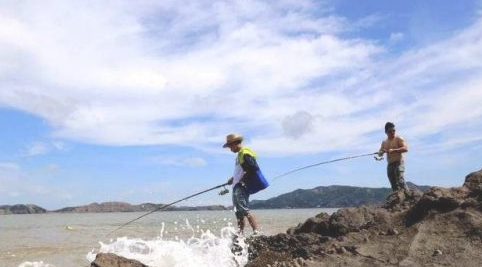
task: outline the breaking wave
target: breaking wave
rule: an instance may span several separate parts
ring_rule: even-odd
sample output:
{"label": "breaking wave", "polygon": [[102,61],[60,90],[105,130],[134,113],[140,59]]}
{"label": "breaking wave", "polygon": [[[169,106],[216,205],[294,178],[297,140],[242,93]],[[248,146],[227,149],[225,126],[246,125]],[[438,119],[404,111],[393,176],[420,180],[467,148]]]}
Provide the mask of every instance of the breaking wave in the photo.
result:
{"label": "breaking wave", "polygon": [[193,266],[199,267],[240,266],[246,265],[248,258],[247,245],[244,241],[244,238],[236,238],[234,227],[225,227],[221,228],[219,236],[217,236],[208,230],[204,232],[198,237],[191,237],[186,240],[182,240],[177,237],[172,240],[164,240],[162,236],[163,230],[161,230],[161,235],[153,240],[145,240],[136,238],[120,237],[107,243],[99,242],[101,248],[96,252],[89,252],[86,256],[90,262],[94,261],[97,253],[113,253],[131,259],[137,260],[149,266],[161,267],[168,266],[184,267]]}

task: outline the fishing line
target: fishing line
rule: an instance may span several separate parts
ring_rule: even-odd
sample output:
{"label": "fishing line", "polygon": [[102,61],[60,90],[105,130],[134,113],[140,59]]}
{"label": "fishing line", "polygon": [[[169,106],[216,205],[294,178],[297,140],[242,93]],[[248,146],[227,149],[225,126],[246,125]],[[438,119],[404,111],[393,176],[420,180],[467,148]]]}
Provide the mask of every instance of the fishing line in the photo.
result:
{"label": "fishing line", "polygon": [[345,157],[327,161],[321,162],[306,166],[295,169],[282,174],[277,176],[273,178],[272,179],[273,182],[280,178],[288,175],[298,171],[310,168],[317,166],[334,162],[340,161],[357,158],[362,157],[375,155],[379,153],[380,152],[375,152],[373,153],[366,154],[351,156]]}
{"label": "fishing line", "polygon": [[194,194],[175,201],[171,203],[164,205],[146,213],[122,225],[110,232],[105,236],[107,236],[126,226],[131,223],[140,219],[148,215],[157,211],[165,210],[167,208],[175,204],[188,199],[199,195],[225,186],[229,184],[228,183],[224,183],[224,184],[219,185]]}
{"label": "fishing line", "polygon": [[[175,201],[171,203],[164,205],[146,213],[134,219],[123,224],[106,235],[107,236],[132,223],[133,222],[138,220],[144,217],[157,211],[161,211],[175,204],[188,199],[202,194],[228,185],[228,183],[223,184],[213,187],[194,194]],[[374,155],[378,154],[380,152],[375,152],[373,153],[365,154],[345,157],[327,161],[317,163],[302,167],[292,170],[277,176],[272,179],[273,182],[280,178],[299,171],[317,166],[330,163],[362,157]],[[227,192],[224,189],[219,195],[223,195]]]}

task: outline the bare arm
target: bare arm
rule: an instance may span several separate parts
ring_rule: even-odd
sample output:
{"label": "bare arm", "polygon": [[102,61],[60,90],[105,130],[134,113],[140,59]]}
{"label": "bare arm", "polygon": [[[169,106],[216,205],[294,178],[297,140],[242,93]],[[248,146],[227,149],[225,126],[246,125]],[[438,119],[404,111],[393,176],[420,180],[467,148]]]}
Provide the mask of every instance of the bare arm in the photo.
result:
{"label": "bare arm", "polygon": [[380,148],[378,152],[378,156],[381,157],[382,157],[385,152],[386,152],[383,147],[384,147],[384,142],[382,142]]}

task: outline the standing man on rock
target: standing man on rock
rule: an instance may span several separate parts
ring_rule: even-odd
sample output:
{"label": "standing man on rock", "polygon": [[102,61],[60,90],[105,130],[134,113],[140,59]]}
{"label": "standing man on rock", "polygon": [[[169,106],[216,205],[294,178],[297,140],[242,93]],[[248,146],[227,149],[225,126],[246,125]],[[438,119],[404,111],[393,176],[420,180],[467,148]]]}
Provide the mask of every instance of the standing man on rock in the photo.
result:
{"label": "standing man on rock", "polygon": [[407,153],[408,149],[406,141],[400,136],[395,134],[395,125],[391,122],[387,122],[385,125],[385,132],[387,136],[387,139],[383,141],[379,150],[378,156],[381,157],[385,152],[387,155],[387,175],[390,181],[391,187],[394,192],[400,190],[407,191],[407,187],[405,183],[404,176],[405,167],[403,153]]}
{"label": "standing man on rock", "polygon": [[266,188],[268,184],[260,170],[256,160],[256,154],[250,149],[242,146],[243,137],[235,132],[226,136],[226,142],[223,146],[223,148],[229,148],[233,153],[237,153],[234,172],[232,177],[228,179],[228,183],[233,185],[232,199],[238,224],[239,232],[243,235],[245,224],[245,217],[246,217],[253,230],[253,234],[258,234],[258,226],[256,218],[249,210],[249,195]]}

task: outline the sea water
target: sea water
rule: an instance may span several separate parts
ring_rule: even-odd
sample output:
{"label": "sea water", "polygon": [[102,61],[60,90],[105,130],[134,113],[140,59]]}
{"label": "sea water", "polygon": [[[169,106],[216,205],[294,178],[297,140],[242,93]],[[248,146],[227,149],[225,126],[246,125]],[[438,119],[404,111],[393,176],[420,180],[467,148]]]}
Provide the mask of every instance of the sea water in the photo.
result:
{"label": "sea water", "polygon": [[[121,225],[144,214],[131,212],[123,213],[70,213],[62,214],[56,213],[21,215],[0,215],[0,267],[80,267],[89,266],[98,252],[111,252],[129,258],[138,260],[149,266],[217,266],[245,266],[248,258],[247,246],[242,238],[237,239],[234,245],[232,236],[235,231],[236,221],[232,211],[171,211],[169,212],[157,212],[136,221],[109,235],[107,234]],[[271,235],[284,232],[289,228],[321,212],[333,213],[337,209],[278,209],[276,210],[254,210],[253,214],[257,216],[262,234]],[[248,223],[244,234],[248,236],[252,233]],[[233,253],[232,248],[236,244],[237,250]]]}

